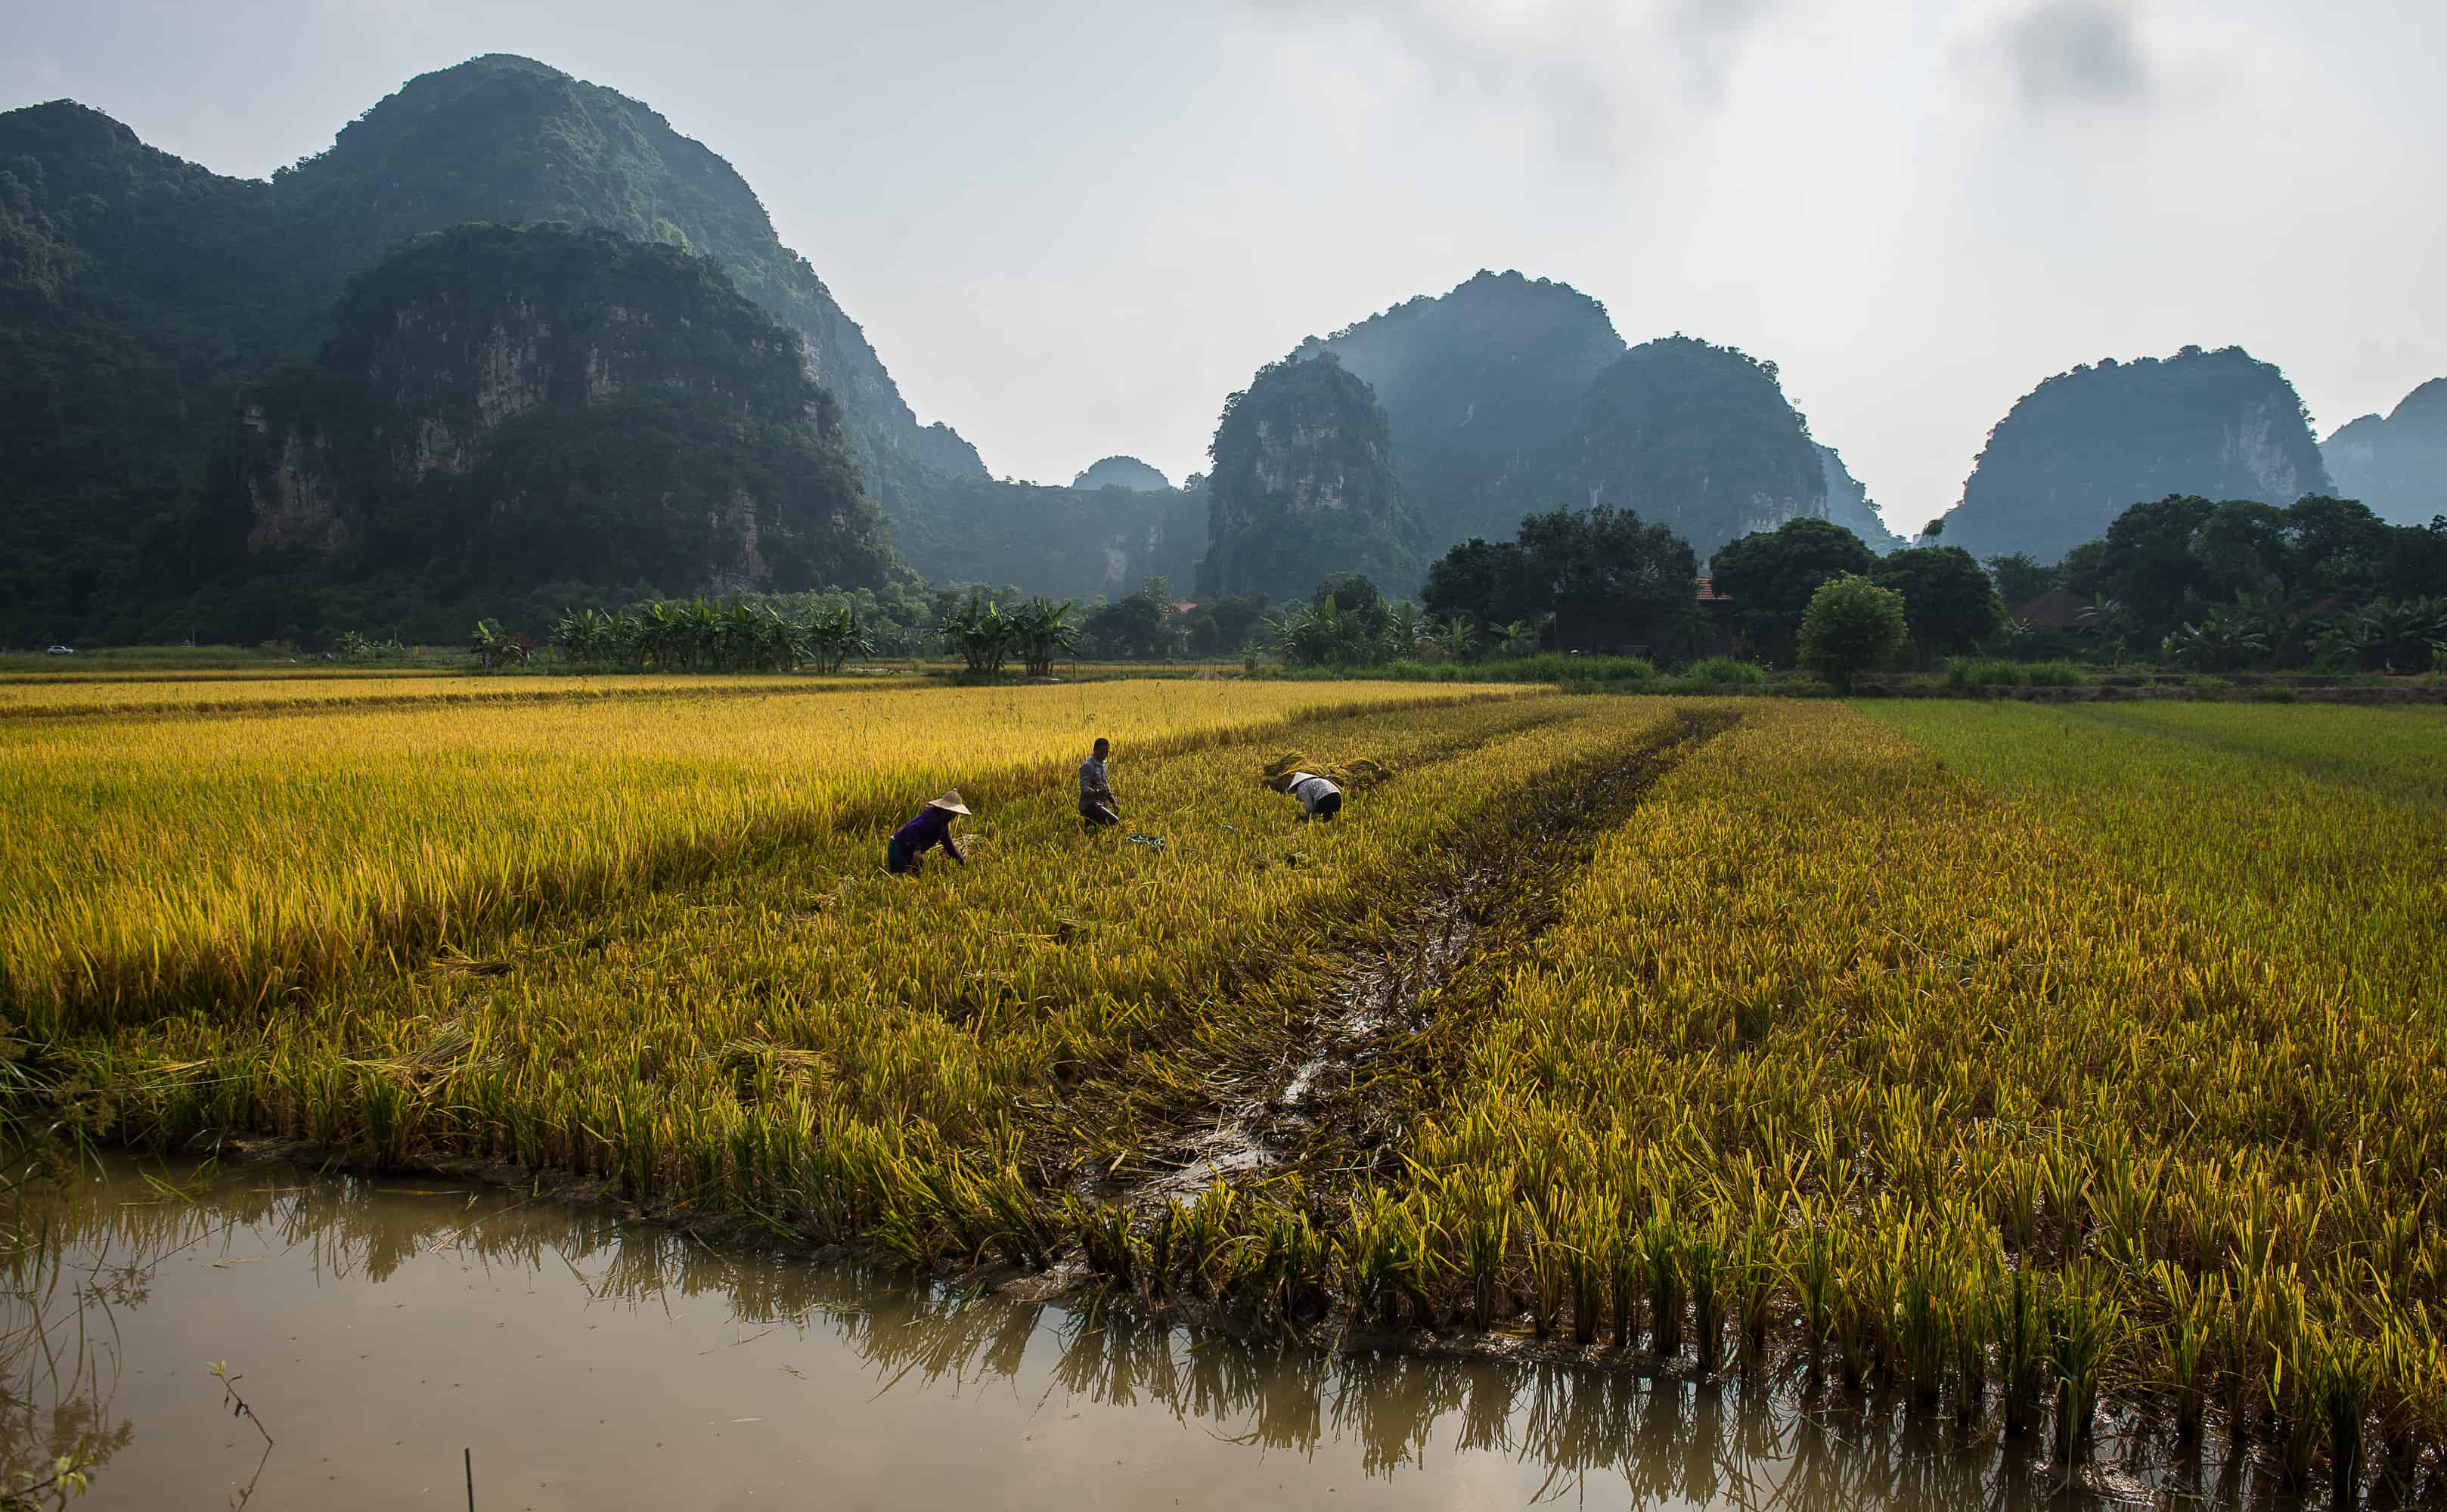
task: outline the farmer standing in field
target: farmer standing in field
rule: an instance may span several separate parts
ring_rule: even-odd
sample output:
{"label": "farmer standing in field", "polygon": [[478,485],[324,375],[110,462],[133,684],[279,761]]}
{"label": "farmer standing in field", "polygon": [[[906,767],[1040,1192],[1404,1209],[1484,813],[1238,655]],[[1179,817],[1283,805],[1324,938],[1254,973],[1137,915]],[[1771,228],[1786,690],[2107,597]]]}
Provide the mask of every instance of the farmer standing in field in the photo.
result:
{"label": "farmer standing in field", "polygon": [[1311,820],[1333,821],[1341,806],[1342,795],[1338,786],[1325,777],[1303,771],[1294,771],[1284,779],[1281,790],[1298,799],[1303,807],[1299,822],[1305,822]]}
{"label": "farmer standing in field", "polygon": [[1095,739],[1091,754],[1079,767],[1079,813],[1089,828],[1111,826],[1119,822],[1118,805],[1110,785],[1108,765],[1110,743],[1105,737]]}
{"label": "farmer standing in field", "polygon": [[965,857],[949,832],[953,816],[972,813],[955,788],[927,803],[915,817],[895,831],[888,841],[885,852],[886,870],[893,875],[908,875],[916,870],[922,853],[939,844],[954,861],[965,866]]}

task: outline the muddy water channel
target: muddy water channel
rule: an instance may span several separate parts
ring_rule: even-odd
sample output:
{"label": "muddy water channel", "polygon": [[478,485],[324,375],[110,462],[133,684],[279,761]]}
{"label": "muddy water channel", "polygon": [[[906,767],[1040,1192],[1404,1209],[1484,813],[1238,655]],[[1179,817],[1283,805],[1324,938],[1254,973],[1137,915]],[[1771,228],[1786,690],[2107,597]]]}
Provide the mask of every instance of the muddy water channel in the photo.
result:
{"label": "muddy water channel", "polygon": [[[1509,1506],[1950,1507],[2091,1503],[2133,1483],[2101,1473],[2059,1498],[2050,1472],[1987,1444],[1896,1432],[1897,1403],[1800,1400],[1785,1389],[1660,1380],[1564,1365],[1277,1351],[1097,1314],[1085,1304],[1029,1305],[822,1260],[748,1253],[499,1190],[313,1175],[272,1162],[205,1175],[114,1161],[38,1213],[47,1241],[10,1279],[0,1462],[15,1486],[81,1439],[94,1458],[85,1507],[452,1508],[484,1508]],[[2244,1472],[2211,1462],[2191,1484],[2216,1501]]]}

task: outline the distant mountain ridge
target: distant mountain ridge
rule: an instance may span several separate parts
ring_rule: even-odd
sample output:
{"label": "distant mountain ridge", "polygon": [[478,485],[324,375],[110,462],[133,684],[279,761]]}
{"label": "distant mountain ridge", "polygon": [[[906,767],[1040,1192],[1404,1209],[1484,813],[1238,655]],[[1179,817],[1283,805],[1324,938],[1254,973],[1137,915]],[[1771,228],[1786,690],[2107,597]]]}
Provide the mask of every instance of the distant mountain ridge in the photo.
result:
{"label": "distant mountain ridge", "polygon": [[2383,518],[2401,525],[2419,525],[2447,513],[2447,377],[2420,384],[2384,418],[2375,413],[2358,417],[2333,433],[2320,448],[2338,491],[2357,499]]}
{"label": "distant mountain ridge", "polygon": [[1746,531],[1841,506],[1847,525],[1882,552],[1899,546],[1837,458],[1829,471],[1809,437],[1807,425],[1785,400],[1774,366],[1679,335],[1629,348],[1601,302],[1563,282],[1483,270],[1443,295],[1421,295],[1295,349],[1294,358],[1330,352],[1371,388],[1389,418],[1399,480],[1432,556],[1468,539],[1510,539],[1525,516],[1564,504],[1617,503],[1683,532],[1703,560],[1716,547]]}
{"label": "distant mountain ridge", "polygon": [[1475,536],[1508,540],[1524,515],[1553,506],[1568,482],[1574,414],[1590,383],[1626,350],[1601,303],[1565,283],[1483,271],[1441,296],[1419,296],[1323,337],[1304,340],[1293,355],[1332,351],[1349,372],[1369,386],[1388,415],[1404,490],[1435,548]]}

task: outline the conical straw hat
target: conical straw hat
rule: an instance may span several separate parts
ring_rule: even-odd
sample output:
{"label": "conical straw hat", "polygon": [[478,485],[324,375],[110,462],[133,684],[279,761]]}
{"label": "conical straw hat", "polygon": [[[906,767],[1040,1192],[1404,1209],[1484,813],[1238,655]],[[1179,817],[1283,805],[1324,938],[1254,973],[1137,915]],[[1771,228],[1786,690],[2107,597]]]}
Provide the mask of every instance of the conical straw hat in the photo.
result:
{"label": "conical straw hat", "polygon": [[961,815],[970,815],[971,811],[966,805],[957,789],[950,789],[940,796],[930,801],[926,806],[939,808]]}

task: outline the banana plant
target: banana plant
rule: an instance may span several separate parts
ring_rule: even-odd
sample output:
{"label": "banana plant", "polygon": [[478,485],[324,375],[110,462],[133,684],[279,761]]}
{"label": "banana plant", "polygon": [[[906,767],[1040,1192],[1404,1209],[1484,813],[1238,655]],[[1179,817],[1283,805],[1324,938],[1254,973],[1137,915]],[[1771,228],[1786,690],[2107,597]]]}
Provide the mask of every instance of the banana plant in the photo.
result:
{"label": "banana plant", "polygon": [[1429,631],[1427,640],[1440,655],[1454,661],[1468,661],[1476,658],[1484,644],[1484,633],[1476,622],[1468,615],[1455,615]]}
{"label": "banana plant", "polygon": [[513,641],[503,633],[497,622],[484,617],[479,620],[470,637],[469,650],[478,659],[482,668],[488,672],[515,656],[517,649]]}
{"label": "banana plant", "polygon": [[817,615],[809,624],[806,631],[810,656],[824,672],[838,673],[852,655],[872,655],[874,647],[863,634],[854,611],[845,606],[832,612]]}
{"label": "banana plant", "polygon": [[1076,652],[1079,633],[1069,622],[1074,600],[1052,601],[1037,596],[1017,607],[1011,617],[1013,632],[1012,644],[1023,659],[1027,675],[1034,677],[1051,676],[1053,662],[1062,654]]}
{"label": "banana plant", "polygon": [[1000,613],[997,605],[979,595],[944,614],[939,620],[938,631],[946,647],[961,654],[971,672],[984,674],[999,672],[1012,647],[1015,631],[1013,618]]}

